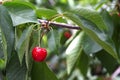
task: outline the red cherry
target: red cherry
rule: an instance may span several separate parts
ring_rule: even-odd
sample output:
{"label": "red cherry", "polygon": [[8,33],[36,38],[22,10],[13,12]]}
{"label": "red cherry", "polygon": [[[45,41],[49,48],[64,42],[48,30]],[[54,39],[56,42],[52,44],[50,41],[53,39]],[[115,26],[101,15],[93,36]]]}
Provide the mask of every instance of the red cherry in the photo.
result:
{"label": "red cherry", "polygon": [[64,35],[67,39],[71,37],[71,33],[69,31],[65,31],[67,32],[64,32]]}
{"label": "red cherry", "polygon": [[37,47],[33,48],[32,52],[32,56],[33,60],[37,61],[35,62],[40,62],[44,61],[47,55],[47,50],[44,48]]}

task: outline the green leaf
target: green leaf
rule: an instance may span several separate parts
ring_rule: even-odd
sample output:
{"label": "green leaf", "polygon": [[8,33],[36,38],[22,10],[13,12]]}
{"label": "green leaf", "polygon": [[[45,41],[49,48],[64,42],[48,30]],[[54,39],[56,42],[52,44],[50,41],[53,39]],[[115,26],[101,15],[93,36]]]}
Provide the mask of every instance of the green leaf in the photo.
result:
{"label": "green leaf", "polygon": [[31,4],[27,2],[7,2],[5,3],[4,4],[4,5],[8,10],[11,16],[13,23],[14,27],[15,26],[26,23],[30,22],[34,23],[38,23],[35,13],[34,9],[36,8]]}
{"label": "green leaf", "polygon": [[[36,9],[36,14],[38,18],[44,18],[50,20],[48,19],[53,19],[53,17],[55,21],[60,22],[64,22],[62,23],[68,22],[66,20],[61,17],[58,18],[56,15],[58,15],[58,12],[56,10],[44,8],[40,8]],[[57,18],[56,19],[56,17],[57,17]]]}
{"label": "green leaf", "polygon": [[19,60],[17,54],[18,53],[14,53],[14,55],[12,56],[10,61],[7,65],[6,70],[6,74],[7,80],[26,80],[27,72],[27,70],[25,62],[24,61],[22,67],[19,62]]}
{"label": "green leaf", "polygon": [[101,13],[104,23],[105,23],[108,30],[107,32],[106,30],[106,34],[110,36],[111,37],[113,35],[114,27],[113,21],[111,16],[107,11],[103,10]]}
{"label": "green leaf", "polygon": [[0,58],[3,58],[4,57],[3,48],[2,50],[3,46],[2,37],[1,28],[0,31]]}
{"label": "green leaf", "polygon": [[81,9],[77,9],[73,11],[72,12],[79,15],[80,16],[84,17],[84,18],[89,20],[95,24],[100,30],[107,30],[108,29],[105,23],[99,13],[94,10],[89,9],[85,8],[79,8]]}
{"label": "green leaf", "polygon": [[42,30],[34,31],[34,29],[31,35],[30,44],[31,48],[36,47],[34,46],[39,46],[40,40],[40,31]]}
{"label": "green leaf", "polygon": [[64,14],[64,16],[68,18],[74,22],[82,28],[87,34],[89,36],[94,40],[104,49],[111,55],[115,58],[118,59],[117,53],[115,49],[114,43],[113,42],[110,38],[110,37],[105,34],[104,32],[97,28],[95,24],[93,23],[95,22],[92,22],[82,17],[81,18],[79,14],[73,14],[69,12],[69,13]]}
{"label": "green leaf", "polygon": [[[84,52],[88,54],[89,55],[97,52],[101,50],[102,48],[100,45],[93,40],[86,34],[83,36],[82,46],[83,45]],[[91,45],[92,45],[92,46],[91,47]]]}
{"label": "green leaf", "polygon": [[34,61],[31,73],[31,79],[34,80],[58,80],[54,73],[50,70],[45,62],[39,62],[41,63],[35,62]]}
{"label": "green leaf", "polygon": [[4,60],[2,59],[0,59],[0,70],[5,69],[5,67],[6,65]]}
{"label": "green leaf", "polygon": [[107,0],[102,0],[96,3],[98,4],[94,7],[95,9],[96,10],[100,10],[105,3],[106,5]]}
{"label": "green leaf", "polygon": [[30,70],[32,66],[32,60],[33,62],[32,55],[30,55],[32,51],[33,48],[37,46],[39,46],[40,40],[40,30],[36,31],[32,31],[30,38],[30,40],[31,41],[27,42],[27,46],[25,54],[26,64],[29,71],[28,70],[29,74],[31,70]]}
{"label": "green leaf", "polygon": [[3,77],[2,71],[0,71],[0,79],[3,80],[4,80]]}
{"label": "green leaf", "polygon": [[51,18],[53,16],[57,14],[58,13],[54,10],[49,9],[45,8],[40,8],[36,10],[37,17],[42,18],[43,17],[47,18]]}
{"label": "green leaf", "polygon": [[[29,48],[30,44],[29,46],[30,41],[30,37],[27,41],[25,47],[26,45],[25,52],[25,60],[27,69],[30,70],[30,67],[32,62],[30,52],[31,54],[31,50]],[[30,51],[29,52],[29,50],[30,50]]]}
{"label": "green leaf", "polygon": [[1,39],[0,46],[2,50],[1,49],[0,53],[4,52],[4,58],[5,56],[6,60],[9,60],[11,56],[11,53],[13,49],[14,45],[14,37],[15,39],[14,34],[14,30],[13,26],[12,21],[8,12],[5,7],[4,8],[1,4],[0,7],[0,30],[2,38]]}
{"label": "green leaf", "polygon": [[112,74],[119,64],[118,63],[113,57],[109,55],[106,51],[103,50],[101,51],[96,54],[97,58],[101,61],[102,65],[107,69],[107,73],[108,71],[111,75]]}
{"label": "green leaf", "polygon": [[87,75],[89,64],[89,58],[87,54],[85,54],[82,50],[82,52],[78,61],[78,68],[79,68],[81,73],[82,73],[85,78]]}
{"label": "green leaf", "polygon": [[50,31],[48,35],[48,46],[51,52],[55,52],[58,53],[58,49],[60,41],[59,34],[60,33],[56,30],[52,30],[54,31]]}
{"label": "green leaf", "polygon": [[29,42],[29,39],[31,35],[33,29],[33,25],[30,26],[24,30],[19,40],[17,41],[16,46],[16,50],[19,57],[20,63],[22,62],[25,51],[27,47],[27,42]]}
{"label": "green leaf", "polygon": [[71,42],[66,51],[67,59],[67,71],[69,75],[73,69],[74,68],[76,63],[80,56],[83,49],[81,43],[82,45],[82,38],[84,34],[84,32],[80,32],[78,36]]}
{"label": "green leaf", "polygon": [[113,14],[115,15],[112,15],[113,23],[114,21],[114,30],[113,37],[112,38],[115,44],[116,50],[118,52],[118,56],[120,59],[120,39],[119,41],[120,37],[119,34],[120,36],[120,28],[119,30],[120,26],[119,28],[120,24],[120,21],[119,23],[120,19],[117,14]]}
{"label": "green leaf", "polygon": [[62,33],[60,40],[60,44],[63,45],[64,45],[67,40],[68,40],[64,35],[64,33]]}
{"label": "green leaf", "polygon": [[30,55],[32,51],[33,48],[37,46],[39,46],[40,40],[40,30],[36,31],[32,31],[30,38],[30,41],[28,42],[27,43],[25,54],[25,56],[26,66],[28,70],[28,74],[31,74],[32,63],[33,63],[32,55]]}

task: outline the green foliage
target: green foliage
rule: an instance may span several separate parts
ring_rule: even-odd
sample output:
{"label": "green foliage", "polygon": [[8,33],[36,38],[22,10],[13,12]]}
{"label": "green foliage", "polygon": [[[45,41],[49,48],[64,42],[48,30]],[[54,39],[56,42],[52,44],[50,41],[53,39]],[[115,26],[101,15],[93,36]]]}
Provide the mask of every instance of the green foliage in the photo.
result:
{"label": "green foliage", "polygon": [[58,80],[54,73],[50,70],[45,62],[38,63],[34,62],[33,65],[31,73],[32,80],[38,80],[36,79],[43,80],[49,80],[47,79],[52,80]]}
{"label": "green foliage", "polygon": [[120,21],[119,23],[120,19],[117,15],[113,15],[112,19],[113,19],[114,26],[114,30],[113,33],[114,31],[112,38],[115,44],[116,50],[118,52],[119,58],[120,56],[120,40],[119,42],[120,35],[119,37],[120,33],[120,28],[119,30]]}
{"label": "green foliage", "polygon": [[[69,12],[70,13],[65,13],[64,16],[68,18],[74,22],[82,28],[89,36],[93,39],[101,46],[110,54],[115,58],[118,59],[116,50],[115,49],[115,48],[113,41],[109,38],[110,37],[103,32],[105,31],[101,31],[98,27],[97,29],[97,25],[94,25],[96,24],[92,22],[87,19],[86,19],[82,17],[81,18],[79,13],[78,15],[79,10],[77,13],[78,14],[73,14]],[[89,11],[86,9],[84,12],[86,11],[87,12]],[[102,24],[104,23],[99,23],[101,24],[98,23],[99,25]],[[87,13],[86,17],[88,15]],[[94,21],[97,22],[97,20]],[[97,19],[96,17],[95,19]],[[102,22],[104,22],[103,20]],[[97,18],[97,15],[96,16]]]}
{"label": "green foliage", "polygon": [[104,32],[109,36],[112,37],[114,29],[114,26],[112,18],[109,13],[105,10],[101,12],[101,13],[103,20],[105,23],[108,30]]}
{"label": "green foliage", "polygon": [[36,8],[31,4],[26,2],[7,2],[5,3],[4,4],[4,5],[8,10],[11,16],[13,23],[14,27],[15,26],[26,23],[32,22],[33,23],[37,23],[37,20],[34,9]]}
{"label": "green foliage", "polygon": [[[89,55],[97,52],[103,49],[102,48],[102,47],[92,39],[86,34],[83,36],[82,44],[83,48],[85,52],[85,53]],[[91,45],[92,45],[92,46],[91,47]]]}
{"label": "green foliage", "polygon": [[71,11],[74,13],[78,16],[84,17],[86,19],[90,21],[95,24],[98,28],[99,29],[103,31],[108,29],[107,28],[103,20],[102,19],[102,18],[99,13],[93,10],[81,8],[82,9],[78,9]]}
{"label": "green foliage", "polygon": [[23,59],[25,51],[27,47],[27,41],[28,43],[30,39],[29,39],[31,35],[34,25],[33,25],[29,26],[29,27],[25,29],[21,35],[20,39],[17,41],[16,42],[16,50],[18,54],[20,62],[21,63]]}
{"label": "green foliage", "polygon": [[80,71],[83,75],[84,76],[86,77],[87,75],[88,70],[89,66],[89,58],[87,54],[82,51],[82,52],[79,59],[78,60],[78,64],[77,65],[79,66],[77,66],[80,70]]}
{"label": "green foliage", "polygon": [[43,17],[48,18],[48,19],[57,14],[57,12],[53,10],[44,8],[40,8],[36,10],[36,13],[37,17],[42,18]]}
{"label": "green foliage", "polygon": [[[81,45],[82,41],[82,37],[84,34],[84,32],[80,32],[80,33],[70,44],[66,51],[67,59],[67,70],[69,75],[70,73],[74,67],[76,63],[79,58],[82,51],[82,46]],[[77,46],[74,46],[75,45]]]}
{"label": "green foliage", "polygon": [[53,52],[58,53],[59,53],[58,49],[60,41],[59,33],[55,30],[51,31],[48,33],[48,48],[51,50],[49,51],[55,53]]}
{"label": "green foliage", "polygon": [[26,65],[24,60],[22,64],[24,65],[21,66],[19,62],[19,59],[16,53],[13,53],[13,56],[11,58],[9,63],[7,64],[6,69],[6,76],[8,80],[27,80],[28,78]]}
{"label": "green foliage", "polygon": [[[60,80],[58,79],[69,80],[74,79],[74,80],[83,78],[84,79],[89,78],[87,79],[94,80],[89,77],[90,74],[93,78],[92,73],[98,77],[98,78],[102,79],[100,75],[106,76],[106,74],[111,75],[120,64],[120,28],[119,30],[120,22],[120,18],[115,12],[110,15],[110,12],[106,9],[102,11],[102,5],[108,3],[109,0],[104,1],[94,0],[73,0],[75,1],[69,0],[61,0],[54,2],[49,2],[52,0],[44,0],[40,2],[30,0],[15,0],[10,2],[5,2],[1,5],[0,3],[0,79],[4,78],[7,80]],[[40,63],[33,61],[31,54],[32,49],[37,46],[46,48],[48,52],[48,55],[45,61]],[[78,25],[81,29],[77,31],[70,29],[62,29],[67,27],[59,28],[58,26],[50,25],[50,27],[41,25],[42,24],[38,21],[39,17],[41,19],[52,20],[47,25],[53,21],[63,25],[63,23],[69,23],[69,25]],[[75,8],[86,4],[93,5],[90,7],[95,7],[96,10],[92,9],[84,8]],[[66,30],[70,31],[72,35],[69,39],[65,38],[64,33]],[[96,59],[100,65],[94,67]],[[98,68],[102,66],[103,70],[101,67],[99,72]],[[98,69],[98,73],[101,72],[101,74],[96,74]],[[103,74],[105,68],[106,73]],[[93,68],[96,69],[91,72]]]}
{"label": "green foliage", "polygon": [[6,65],[4,60],[2,59],[0,59],[0,70],[4,69]]}
{"label": "green foliage", "polygon": [[[111,73],[117,68],[118,64],[118,63],[113,57],[109,55],[106,51],[103,50],[101,51],[96,54],[98,58],[102,63],[102,65],[106,68],[109,73]],[[110,61],[112,62],[109,62]]]}
{"label": "green foliage", "polygon": [[1,49],[0,53],[2,53],[0,54],[4,53],[5,60],[9,60],[11,56],[12,51],[14,47],[14,40],[15,38],[14,33],[14,29],[12,21],[9,14],[7,10],[4,6],[0,5],[0,27],[1,37],[0,35],[1,39],[0,45]]}

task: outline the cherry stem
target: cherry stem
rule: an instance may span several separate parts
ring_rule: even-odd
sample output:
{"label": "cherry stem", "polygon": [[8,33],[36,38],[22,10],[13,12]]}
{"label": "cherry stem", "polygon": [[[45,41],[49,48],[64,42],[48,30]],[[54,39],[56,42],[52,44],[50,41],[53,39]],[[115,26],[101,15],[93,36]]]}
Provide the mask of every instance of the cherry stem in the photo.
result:
{"label": "cherry stem", "polygon": [[[78,26],[71,25],[69,24],[61,23],[53,22],[49,21],[49,26],[59,27],[63,28],[67,28],[72,29],[80,30],[82,29]],[[48,21],[46,20],[39,19],[37,20],[41,23],[46,22],[44,23],[48,23]]]}
{"label": "cherry stem", "polygon": [[42,43],[42,39],[45,33],[41,31],[40,32],[40,41],[39,48],[41,44]]}

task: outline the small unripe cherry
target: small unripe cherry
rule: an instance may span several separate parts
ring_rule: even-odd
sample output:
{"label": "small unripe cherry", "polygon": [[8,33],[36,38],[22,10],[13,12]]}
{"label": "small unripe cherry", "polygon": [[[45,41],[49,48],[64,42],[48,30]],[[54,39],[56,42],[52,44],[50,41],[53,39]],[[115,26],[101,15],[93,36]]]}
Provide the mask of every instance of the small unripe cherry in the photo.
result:
{"label": "small unripe cherry", "polygon": [[71,37],[71,33],[69,31],[65,31],[67,32],[64,32],[64,36],[68,39]]}
{"label": "small unripe cherry", "polygon": [[35,47],[34,47],[32,51],[32,57],[34,61],[39,62],[43,62],[46,58],[47,54],[47,50],[45,48]]}

